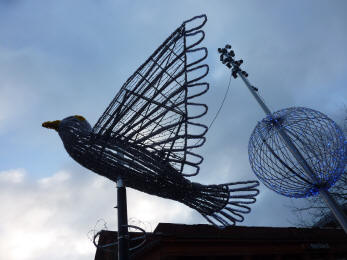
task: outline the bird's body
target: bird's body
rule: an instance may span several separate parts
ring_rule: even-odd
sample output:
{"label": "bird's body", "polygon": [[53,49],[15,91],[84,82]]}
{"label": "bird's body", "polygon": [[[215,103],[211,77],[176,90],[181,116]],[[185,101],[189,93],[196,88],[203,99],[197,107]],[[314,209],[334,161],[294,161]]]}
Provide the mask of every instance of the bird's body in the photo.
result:
{"label": "bird's body", "polygon": [[[228,184],[220,185],[204,185],[192,182],[180,174],[168,163],[162,160],[159,155],[147,151],[138,146],[124,143],[124,141],[115,139],[111,142],[103,138],[92,133],[90,124],[84,119],[73,116],[63,119],[59,124],[58,132],[69,155],[80,164],[94,172],[116,182],[120,177],[126,186],[142,191],[146,193],[181,202],[197,210],[202,214],[209,215],[222,210],[229,202],[229,193]],[[254,196],[257,194],[257,190],[253,189],[251,195]],[[254,199],[249,197],[247,202],[253,202]],[[255,182],[250,185],[254,186]]]}
{"label": "bird's body", "polygon": [[[207,56],[207,48],[194,48],[203,40],[204,34],[200,29],[208,19],[203,15],[191,19],[185,22],[178,28],[170,36],[126,82],[93,128],[82,116],[71,116],[60,121],[46,122],[42,126],[57,130],[67,151],[74,160],[94,172],[116,182],[120,177],[126,186],[154,195],[178,201],[198,211],[211,223],[220,226],[228,226],[244,219],[242,214],[250,212],[248,205],[255,202],[255,196],[260,192],[255,188],[260,184],[256,181],[239,182],[216,185],[204,185],[192,182],[185,177],[197,175],[203,158],[193,151],[204,144],[207,127],[195,120],[206,114],[207,108],[206,104],[194,103],[193,99],[205,93],[209,87],[208,83],[199,81],[209,73],[207,64],[199,65]],[[203,57],[189,61],[188,55],[200,53]],[[201,24],[187,30],[186,25],[202,20]],[[192,114],[192,107],[203,109],[197,114]],[[187,38],[195,37],[191,45],[187,45]]]}
{"label": "bird's body", "polygon": [[[141,149],[138,145],[126,144],[121,139],[106,140],[101,136],[96,135],[92,133],[90,125],[86,120],[80,120],[73,116],[61,121],[58,132],[69,155],[80,164],[96,173],[105,177],[115,182],[121,177],[126,186],[151,194],[157,195],[158,189],[160,189],[160,194],[167,198],[174,199],[173,191],[178,192],[183,189],[186,190],[192,187],[192,182],[185,178],[167,163],[161,159],[159,155],[151,153],[144,149]],[[147,184],[153,181],[150,176],[156,177],[153,179],[159,184],[155,186]],[[138,182],[142,185],[133,185]]]}

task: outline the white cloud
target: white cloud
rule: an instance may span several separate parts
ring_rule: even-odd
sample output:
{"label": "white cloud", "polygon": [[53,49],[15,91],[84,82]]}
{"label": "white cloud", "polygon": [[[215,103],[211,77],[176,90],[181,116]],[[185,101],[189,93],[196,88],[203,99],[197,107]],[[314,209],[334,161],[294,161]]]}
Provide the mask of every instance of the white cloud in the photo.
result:
{"label": "white cloud", "polygon": [[[2,214],[0,230],[0,259],[14,260],[73,259],[92,259],[96,249],[87,236],[88,231],[92,230],[97,220],[102,219],[106,221],[109,230],[117,230],[116,211],[113,207],[116,205],[116,184],[100,176],[91,173],[79,167],[74,167],[68,170],[61,170],[50,176],[33,181],[24,169],[13,169],[0,172],[0,210]],[[128,212],[129,224],[137,225],[151,232],[159,222],[196,224],[206,222],[197,212],[180,203],[139,192],[132,189],[127,189],[128,201]],[[253,212],[247,216],[244,224],[280,226],[283,221],[283,216],[278,216],[272,220],[264,215],[268,215],[274,204],[269,202],[274,198],[266,192],[259,196],[259,202],[252,206]],[[278,199],[276,207],[280,207],[282,202]],[[96,229],[103,228],[99,225]]]}
{"label": "white cloud", "polygon": [[23,181],[25,174],[26,174],[24,169],[14,169],[16,170],[1,171],[0,174],[0,183],[19,183]]}
{"label": "white cloud", "polygon": [[[79,257],[87,254],[92,255],[95,250],[90,245],[89,241],[85,239],[84,232],[80,232],[72,226],[68,226],[65,221],[60,215],[60,211],[70,210],[64,214],[68,218],[78,213],[80,209],[77,204],[76,213],[63,206],[70,198],[64,195],[69,192],[69,186],[62,182],[60,177],[69,173],[59,173],[52,177],[51,182],[55,187],[51,189],[45,189],[41,183],[48,183],[47,180],[41,180],[37,183],[30,182],[26,175],[24,170],[9,170],[0,173],[0,186],[1,184],[0,196],[2,217],[0,233],[0,258],[12,260],[19,259],[44,259],[55,254],[52,259],[60,259],[66,257],[69,259],[79,259]],[[81,247],[81,242],[84,246],[84,250],[75,251]]]}
{"label": "white cloud", "polygon": [[48,188],[54,185],[58,184],[62,184],[70,179],[70,174],[64,171],[60,171],[52,176],[40,179],[39,181],[38,179],[38,183],[42,186],[46,188],[48,187]]}
{"label": "white cloud", "polygon": [[[0,210],[3,214],[0,232],[0,259],[16,260],[67,259],[78,259],[93,258],[96,249],[87,237],[87,232],[93,228],[98,219],[105,219],[110,230],[116,230],[116,210],[112,208],[116,203],[116,185],[109,180],[76,167],[69,170],[62,170],[48,177],[33,182],[24,169],[14,169],[0,172]],[[153,231],[159,222],[184,223],[191,224],[206,223],[204,219],[195,211],[180,203],[145,194],[131,189],[127,189],[128,201],[128,210],[129,224],[138,225],[148,231]],[[245,218],[255,218],[254,223],[265,224],[266,219],[249,215]],[[255,208],[259,208],[258,212],[264,210],[258,204]]]}
{"label": "white cloud", "polygon": [[[2,212],[0,231],[0,259],[15,260],[68,259],[92,259],[95,253],[95,247],[87,237],[88,231],[92,229],[97,220],[101,218],[105,219],[109,229],[116,230],[116,210],[112,208],[116,203],[116,191],[115,184],[102,177],[77,170],[62,170],[49,177],[43,178],[32,182],[24,169],[14,169],[0,172],[0,212]],[[151,196],[128,188],[128,208],[129,224],[139,224],[143,228],[152,229],[160,222],[192,222],[191,209],[174,201],[170,201]]]}

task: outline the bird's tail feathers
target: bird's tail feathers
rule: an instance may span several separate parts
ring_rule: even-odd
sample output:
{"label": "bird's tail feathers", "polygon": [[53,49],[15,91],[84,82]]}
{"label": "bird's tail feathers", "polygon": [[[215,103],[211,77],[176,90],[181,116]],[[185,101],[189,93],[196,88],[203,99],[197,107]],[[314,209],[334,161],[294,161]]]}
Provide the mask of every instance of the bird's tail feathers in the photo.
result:
{"label": "bird's tail feathers", "polygon": [[[244,214],[250,213],[251,209],[248,205],[255,203],[256,199],[255,197],[259,194],[259,190],[256,188],[260,185],[258,181],[246,181],[242,182],[228,183],[217,185],[212,185],[202,186],[206,189],[210,190],[210,198],[204,198],[204,203],[207,205],[211,205],[211,203],[215,205],[219,203],[219,207],[215,208],[213,212],[205,212],[198,210],[207,221],[212,224],[216,226],[221,228],[234,225],[238,222],[242,222],[244,219]],[[215,192],[211,194],[211,190],[215,190]],[[221,205],[221,200],[223,202]],[[204,207],[201,205],[202,209]]]}

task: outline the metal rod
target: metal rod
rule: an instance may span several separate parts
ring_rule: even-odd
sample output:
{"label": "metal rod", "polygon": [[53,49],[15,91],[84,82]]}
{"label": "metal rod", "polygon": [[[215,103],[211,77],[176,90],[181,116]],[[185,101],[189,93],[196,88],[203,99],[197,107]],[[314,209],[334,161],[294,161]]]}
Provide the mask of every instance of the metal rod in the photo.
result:
{"label": "metal rod", "polygon": [[311,168],[307,163],[304,157],[293,143],[292,141],[285,130],[280,128],[277,128],[276,126],[276,128],[285,144],[295,158],[297,162],[301,165],[306,173],[310,178],[313,183],[317,184],[318,182],[317,176],[316,176]]}
{"label": "metal rod", "polygon": [[320,192],[320,194],[323,199],[329,207],[336,218],[344,230],[347,235],[347,218],[343,211],[339,205],[334,199],[329,192],[323,189],[321,189]]}
{"label": "metal rod", "polygon": [[118,220],[118,252],[117,252],[119,260],[128,260],[129,256],[128,255],[128,250],[129,246],[128,237],[129,237],[128,232],[128,226],[127,209],[126,192],[126,188],[121,178],[119,178],[117,182],[117,198]]}
{"label": "metal rod", "polygon": [[[297,161],[303,168],[304,170],[311,179],[313,183],[317,184],[318,182],[317,177],[300,152],[296,147],[284,129],[278,128],[276,127],[285,144]],[[323,199],[332,212],[333,214],[344,230],[347,235],[347,218],[343,211],[338,204],[333,198],[328,191],[324,189],[320,189],[320,194]],[[245,76],[239,70],[237,73],[242,79],[250,91],[253,96],[262,108],[266,115],[273,116],[270,110],[264,103],[256,92],[254,88]]]}
{"label": "metal rod", "polygon": [[244,82],[253,96],[259,104],[265,113],[267,115],[271,116],[272,114],[270,110],[261,99],[254,89],[254,88],[245,76],[239,71],[238,70],[238,74]]}
{"label": "metal rod", "polygon": [[[316,176],[311,168],[307,163],[303,156],[293,143],[288,135],[284,129],[277,128],[277,129],[285,144],[298,162],[303,168],[304,170],[315,184],[318,184],[318,180]],[[333,214],[344,230],[347,235],[347,220],[346,216],[343,211],[327,190],[323,189],[320,189],[319,192],[321,196],[327,205],[329,207]]]}
{"label": "metal rod", "polygon": [[[284,129],[279,128],[275,126],[285,144],[295,158],[298,162],[304,169],[307,174],[311,178],[312,182],[317,183],[317,179],[314,173],[300,152],[293,143],[290,138],[287,134]],[[260,98],[249,81],[248,80],[239,70],[238,74],[242,79],[252,94],[263,110],[268,116],[272,116],[272,114],[270,110]]]}

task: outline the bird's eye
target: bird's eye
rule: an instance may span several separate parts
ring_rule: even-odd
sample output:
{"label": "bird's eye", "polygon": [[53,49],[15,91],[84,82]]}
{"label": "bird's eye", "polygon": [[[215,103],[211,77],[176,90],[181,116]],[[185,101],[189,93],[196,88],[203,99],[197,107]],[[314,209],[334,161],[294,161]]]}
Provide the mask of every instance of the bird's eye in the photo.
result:
{"label": "bird's eye", "polygon": [[74,116],[74,117],[81,121],[86,121],[86,120],[83,116],[77,115]]}

